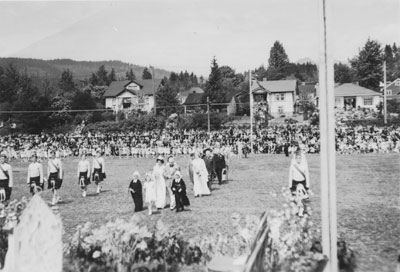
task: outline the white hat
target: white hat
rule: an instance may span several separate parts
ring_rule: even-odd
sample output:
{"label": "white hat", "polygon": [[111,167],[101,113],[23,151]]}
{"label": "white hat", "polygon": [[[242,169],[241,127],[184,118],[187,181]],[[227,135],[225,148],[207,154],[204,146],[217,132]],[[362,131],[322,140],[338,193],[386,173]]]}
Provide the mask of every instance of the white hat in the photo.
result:
{"label": "white hat", "polygon": [[182,175],[180,171],[175,171],[174,175],[178,175],[181,179],[182,177]]}
{"label": "white hat", "polygon": [[156,161],[160,161],[159,160],[163,162],[164,162],[164,160],[163,156],[159,155],[156,160]]}
{"label": "white hat", "polygon": [[140,178],[140,173],[138,171],[134,171],[136,172],[133,172],[133,177],[137,176],[137,178]]}

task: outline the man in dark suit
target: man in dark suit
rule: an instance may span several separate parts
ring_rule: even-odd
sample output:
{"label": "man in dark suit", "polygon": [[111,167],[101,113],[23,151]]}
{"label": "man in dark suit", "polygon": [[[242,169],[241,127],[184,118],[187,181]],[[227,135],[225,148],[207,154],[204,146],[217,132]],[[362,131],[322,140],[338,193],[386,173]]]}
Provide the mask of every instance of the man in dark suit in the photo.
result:
{"label": "man in dark suit", "polygon": [[217,176],[219,184],[220,186],[222,183],[222,171],[225,167],[226,169],[226,164],[224,155],[223,155],[218,147],[217,146],[214,150],[214,154],[213,158],[214,164],[214,170]]}
{"label": "man in dark suit", "polygon": [[208,182],[207,182],[209,190],[211,191],[212,182],[214,177],[214,159],[210,149],[206,149],[205,152],[205,154],[203,158],[204,161],[207,169],[208,175]]}

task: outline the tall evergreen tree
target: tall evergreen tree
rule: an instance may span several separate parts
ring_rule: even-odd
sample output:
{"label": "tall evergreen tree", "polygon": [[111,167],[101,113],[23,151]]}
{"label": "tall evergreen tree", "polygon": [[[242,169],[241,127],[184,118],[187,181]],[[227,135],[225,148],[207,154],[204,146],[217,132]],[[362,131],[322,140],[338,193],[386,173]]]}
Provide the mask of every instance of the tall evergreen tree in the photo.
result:
{"label": "tall evergreen tree", "polygon": [[110,73],[108,75],[107,85],[111,85],[109,84],[113,81],[116,81],[117,80],[116,75],[114,68],[112,68]]}
{"label": "tall evergreen tree", "polygon": [[268,80],[276,80],[284,78],[283,69],[289,62],[288,56],[287,55],[283,46],[279,41],[275,41],[274,45],[273,46],[270,50],[270,56],[268,62],[269,65],[267,70],[267,74]]}
{"label": "tall evergreen tree", "polygon": [[136,75],[134,73],[132,67],[130,70],[126,72],[126,79],[129,80],[134,80],[136,79]]}
{"label": "tall evergreen tree", "polygon": [[89,80],[89,83],[94,86],[98,86],[99,85],[98,83],[98,79],[95,73],[92,73],[92,74]]}
{"label": "tall evergreen tree", "polygon": [[203,96],[203,102],[206,102],[208,96],[210,102],[217,103],[223,101],[225,97],[225,93],[222,93],[221,82],[221,72],[218,65],[216,58],[214,57],[211,63],[211,70],[206,86],[205,92]]}
{"label": "tall evergreen tree", "polygon": [[351,61],[350,59],[351,66],[354,70],[355,74],[355,78],[361,86],[374,90],[379,91],[379,84],[383,77],[382,64],[382,51],[381,46],[378,41],[368,39],[364,46],[359,52],[358,56],[355,56]]}
{"label": "tall evergreen tree", "polygon": [[96,73],[98,84],[98,86],[106,86],[108,82],[108,71],[106,70],[104,65],[101,65]]}
{"label": "tall evergreen tree", "polygon": [[152,75],[150,71],[149,71],[147,67],[145,67],[142,74],[142,79],[152,79]]}

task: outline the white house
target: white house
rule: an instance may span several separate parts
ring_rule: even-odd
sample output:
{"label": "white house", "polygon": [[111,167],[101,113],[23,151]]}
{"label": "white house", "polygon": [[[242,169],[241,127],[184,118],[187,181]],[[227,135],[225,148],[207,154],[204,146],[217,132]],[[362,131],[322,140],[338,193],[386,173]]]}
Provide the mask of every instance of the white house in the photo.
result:
{"label": "white house", "polygon": [[115,112],[122,111],[128,112],[134,110],[140,110],[150,112],[154,106],[154,94],[158,89],[162,80],[156,79],[154,80],[150,79],[148,80],[133,80],[113,81],[110,85],[106,91],[104,95],[105,99],[105,107],[111,109]]}
{"label": "white house", "polygon": [[[359,109],[365,108],[373,110],[377,110],[377,106],[379,105],[381,99],[381,95],[380,93],[352,83],[346,83],[339,85],[335,86],[334,90],[335,102],[335,107],[339,109],[350,109],[354,108],[356,109],[361,108]],[[319,95],[319,86],[316,87],[317,93],[317,105],[318,107]]]}
{"label": "white house", "polygon": [[268,81],[264,80],[262,81],[253,81],[251,88],[253,96],[254,102],[254,106],[256,109],[258,108],[267,110],[269,114],[275,117],[292,117],[294,110],[295,97],[297,89],[297,84],[296,80],[276,80]]}

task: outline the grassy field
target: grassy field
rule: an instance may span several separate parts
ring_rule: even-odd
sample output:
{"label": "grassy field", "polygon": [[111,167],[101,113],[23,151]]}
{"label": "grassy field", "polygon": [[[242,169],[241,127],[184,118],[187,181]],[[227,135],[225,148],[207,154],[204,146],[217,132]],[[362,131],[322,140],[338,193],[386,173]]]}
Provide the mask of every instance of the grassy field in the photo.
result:
{"label": "grassy field", "polygon": [[[363,155],[337,156],[337,193],[339,238],[344,239],[355,252],[358,260],[358,271],[394,271],[400,247],[400,230],[399,221],[400,217],[399,200],[400,195],[399,172],[399,154],[365,154]],[[217,232],[229,232],[231,228],[230,217],[233,212],[258,215],[268,209],[281,207],[283,199],[271,196],[270,192],[280,192],[282,186],[286,186],[290,159],[282,155],[253,155],[246,159],[232,158],[230,169],[229,181],[221,186],[215,184],[212,196],[197,198],[193,197],[192,185],[189,181],[187,170],[188,157],[181,157],[176,160],[181,166],[188,189],[188,193],[191,203],[190,210],[177,214],[167,209],[147,217],[149,226],[160,219],[170,226],[180,225],[185,227],[187,236]],[[90,184],[87,198],[82,198],[77,184],[76,169],[78,159],[70,158],[65,161],[65,179],[60,193],[62,200],[59,207],[65,230],[64,242],[75,232],[77,225],[90,221],[98,225],[117,218],[129,218],[133,213],[133,204],[127,189],[133,171],[137,170],[142,174],[150,170],[155,163],[155,159],[107,159],[107,179],[104,184],[104,192],[99,196],[95,194],[95,186]],[[320,214],[319,155],[307,155],[310,170],[311,188],[315,193],[311,205],[316,226],[320,227]],[[15,170],[15,185],[12,198],[19,198],[29,194],[26,184],[26,171],[28,163],[12,163]],[[51,200],[51,192],[47,190],[41,194],[47,202]]]}

